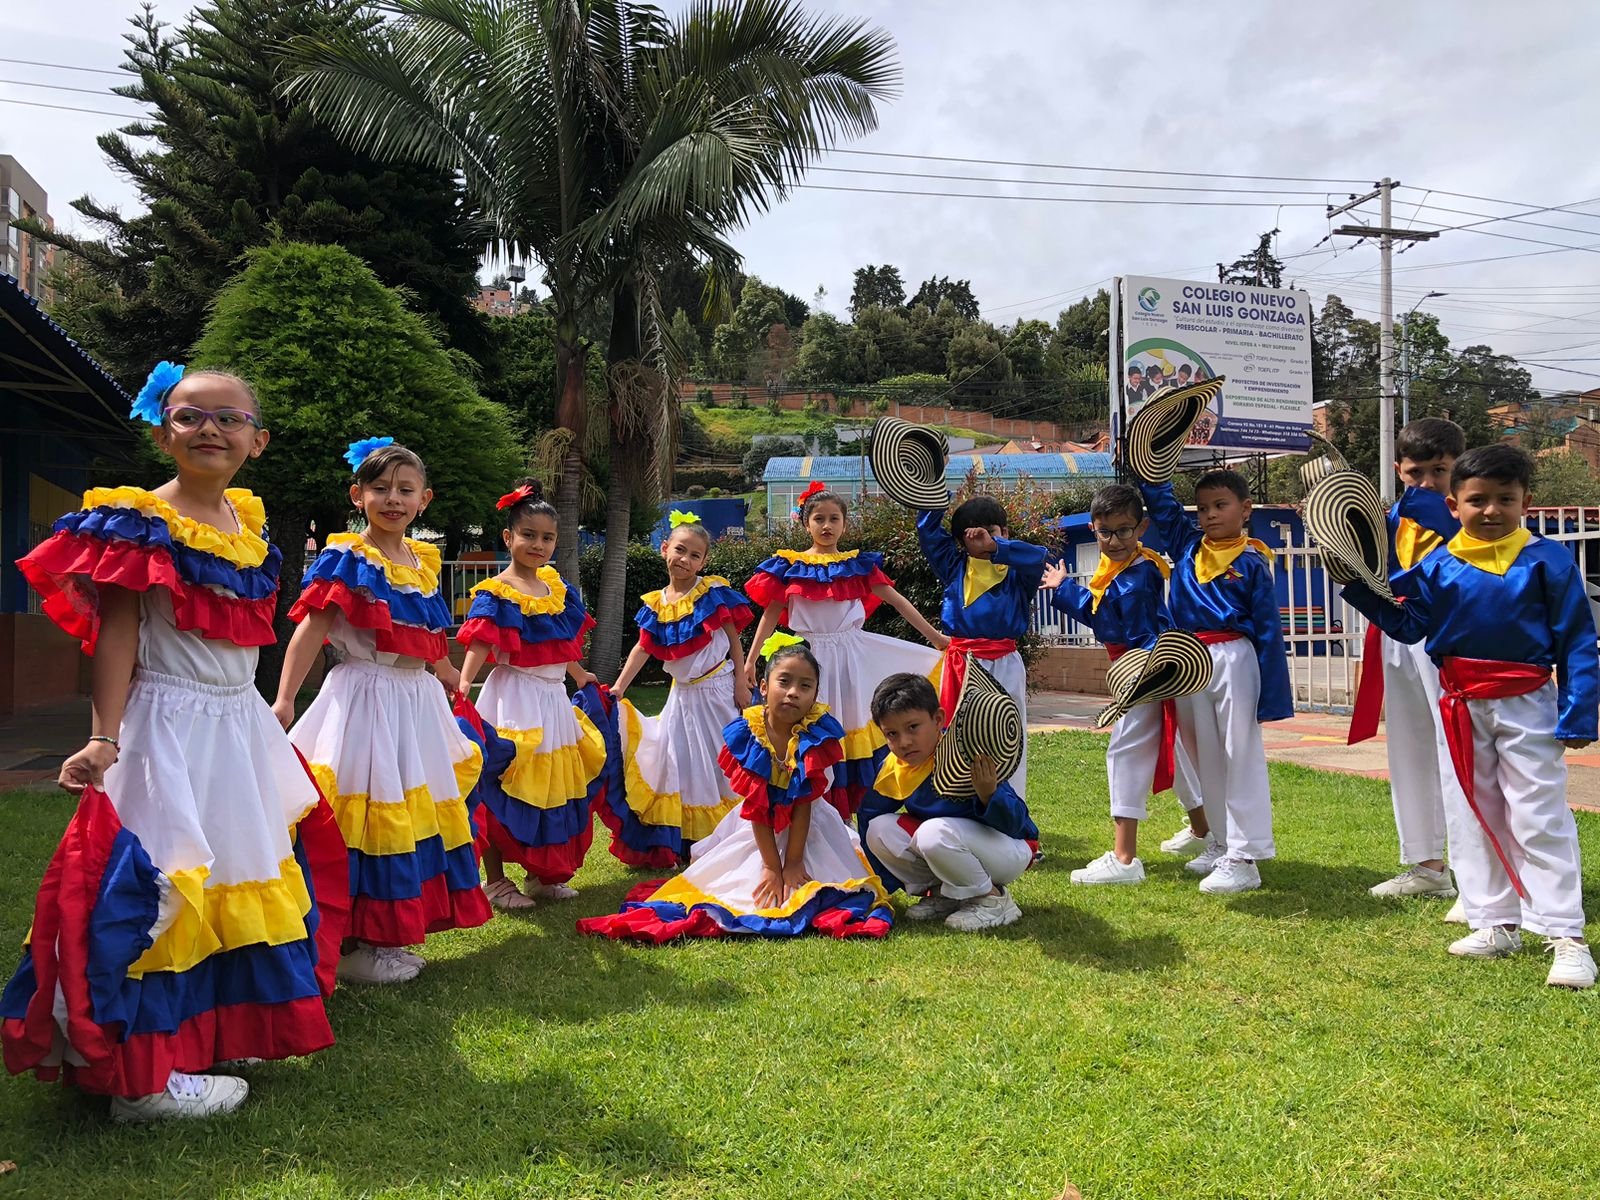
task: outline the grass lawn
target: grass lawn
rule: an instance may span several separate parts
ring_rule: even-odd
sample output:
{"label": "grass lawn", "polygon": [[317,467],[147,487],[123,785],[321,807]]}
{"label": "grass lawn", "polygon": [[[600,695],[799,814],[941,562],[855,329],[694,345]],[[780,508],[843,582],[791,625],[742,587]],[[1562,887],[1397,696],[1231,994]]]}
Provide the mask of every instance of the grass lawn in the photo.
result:
{"label": "grass lawn", "polygon": [[[578,879],[580,900],[429,940],[430,966],[416,983],[393,989],[340,988],[331,1004],[339,1045],[311,1059],[250,1070],[255,1095],[240,1116],[216,1123],[121,1129],[104,1120],[105,1103],[21,1078],[0,1083],[0,1157],[19,1164],[0,1184],[4,1197],[488,1197],[869,1200],[1051,1198],[1069,1177],[1087,1198],[1593,1197],[1600,1180],[1592,1133],[1600,1110],[1600,996],[1545,989],[1541,954],[1479,964],[1449,960],[1442,902],[1376,902],[1365,889],[1395,870],[1392,812],[1380,782],[1274,766],[1281,859],[1265,866],[1263,891],[1225,900],[1199,896],[1193,878],[1152,846],[1178,824],[1177,805],[1163,798],[1149,831],[1151,880],[1140,888],[1073,889],[1067,872],[1107,846],[1102,738],[1080,733],[1036,737],[1031,774],[1048,857],[1016,886],[1024,920],[998,934],[969,936],[904,924],[883,942],[706,943],[650,949],[577,938],[573,918],[613,910],[634,880],[598,846]],[[0,941],[16,947],[28,924],[32,893],[71,804],[38,792],[0,796]],[[1579,816],[1589,862],[1600,861],[1600,819]]]}
{"label": "grass lawn", "polygon": [[[708,408],[697,403],[686,406],[710,435],[746,439],[754,435],[800,435],[814,427],[818,420],[869,425],[871,419],[838,417],[834,414],[821,414],[810,419],[801,411],[781,410],[774,415],[752,397],[750,407],[745,409],[723,406]],[[954,437],[972,438],[978,441],[993,440],[992,436],[958,426],[932,426]]]}

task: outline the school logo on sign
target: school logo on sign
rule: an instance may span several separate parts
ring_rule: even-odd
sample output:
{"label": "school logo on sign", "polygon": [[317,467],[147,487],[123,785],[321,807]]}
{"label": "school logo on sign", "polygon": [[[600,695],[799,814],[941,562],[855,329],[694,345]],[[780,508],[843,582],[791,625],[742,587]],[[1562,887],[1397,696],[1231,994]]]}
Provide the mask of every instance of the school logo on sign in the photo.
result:
{"label": "school logo on sign", "polygon": [[1160,293],[1152,287],[1146,287],[1139,292],[1137,298],[1140,308],[1148,313],[1154,313],[1157,309],[1160,299]]}

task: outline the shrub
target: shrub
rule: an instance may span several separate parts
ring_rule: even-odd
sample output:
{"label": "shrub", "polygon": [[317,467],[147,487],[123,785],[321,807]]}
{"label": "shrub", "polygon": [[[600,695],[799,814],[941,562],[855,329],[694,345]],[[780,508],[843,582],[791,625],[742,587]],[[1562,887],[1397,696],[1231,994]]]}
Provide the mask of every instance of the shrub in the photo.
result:
{"label": "shrub", "polygon": [[685,491],[686,497],[692,499],[699,498],[705,494],[705,488],[697,484],[688,487]]}
{"label": "shrub", "polygon": [[716,406],[715,394],[712,388],[706,387],[700,387],[696,393],[696,399],[703,407],[712,408]]}
{"label": "shrub", "polygon": [[745,410],[749,408],[749,395],[747,390],[741,389],[737,389],[732,392],[733,407],[740,410]]}
{"label": "shrub", "polygon": [[870,414],[876,417],[881,417],[888,413],[890,406],[889,398],[880,396],[872,401],[869,407]]}
{"label": "shrub", "polygon": [[768,413],[775,417],[780,415],[781,409],[780,397],[775,394],[770,394],[765,406]]}
{"label": "shrub", "polygon": [[689,488],[700,487],[699,495],[703,495],[706,489],[717,486],[730,491],[742,491],[744,476],[739,466],[707,466],[685,467],[680,466],[674,470],[674,491],[687,494]]}

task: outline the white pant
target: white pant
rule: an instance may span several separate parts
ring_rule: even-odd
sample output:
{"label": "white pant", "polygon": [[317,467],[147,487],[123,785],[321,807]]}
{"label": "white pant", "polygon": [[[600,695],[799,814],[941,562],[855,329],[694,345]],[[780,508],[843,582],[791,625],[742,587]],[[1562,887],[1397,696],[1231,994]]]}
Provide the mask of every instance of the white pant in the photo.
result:
{"label": "white pant", "polygon": [[922,821],[911,834],[900,824],[900,813],[877,816],[868,825],[866,843],[888,869],[902,881],[909,892],[920,895],[938,883],[945,898],[963,900],[986,895],[996,886],[1004,888],[1022,875],[1032,861],[1032,851],[1027,842],[1002,833],[978,821],[966,818],[933,818]]}
{"label": "white pant", "polygon": [[1388,760],[1392,800],[1402,865],[1444,858],[1448,826],[1452,831],[1462,815],[1471,820],[1445,741],[1439,707],[1440,688],[1439,669],[1428,656],[1423,644],[1405,644],[1383,636],[1380,645]]}
{"label": "white pant", "polygon": [[1551,734],[1557,723],[1557,688],[1549,681],[1533,693],[1500,699],[1467,701],[1473,724],[1475,796],[1478,808],[1524,884],[1528,898],[1522,901],[1477,819],[1461,820],[1453,830],[1452,859],[1469,925],[1477,929],[1499,924],[1518,925],[1544,936],[1582,937],[1584,933],[1580,858],[1576,824],[1566,800],[1567,772],[1562,746]]}
{"label": "white pant", "polygon": [[1003,657],[992,661],[981,660],[971,655],[968,660],[968,669],[979,666],[986,670],[1012,697],[1019,707],[1022,727],[1024,731],[1023,754],[1018,769],[1010,778],[1012,789],[1026,802],[1026,782],[1028,755],[1027,722],[1027,672],[1019,652],[1013,652]]}
{"label": "white pant", "polygon": [[[1110,813],[1113,818],[1130,818],[1142,821],[1147,818],[1147,801],[1153,782],[1163,726],[1162,703],[1151,703],[1133,707],[1114,725],[1107,750],[1106,760],[1110,799]],[[1174,747],[1174,790],[1187,811],[1201,806],[1201,791],[1191,758],[1180,735]]]}
{"label": "white pant", "polygon": [[1198,773],[1202,801],[1213,836],[1225,843],[1229,855],[1254,861],[1275,857],[1271,802],[1263,739],[1256,713],[1260,694],[1259,667],[1253,642],[1246,638],[1208,645],[1213,665],[1212,679],[1205,690],[1177,701],[1180,736]]}

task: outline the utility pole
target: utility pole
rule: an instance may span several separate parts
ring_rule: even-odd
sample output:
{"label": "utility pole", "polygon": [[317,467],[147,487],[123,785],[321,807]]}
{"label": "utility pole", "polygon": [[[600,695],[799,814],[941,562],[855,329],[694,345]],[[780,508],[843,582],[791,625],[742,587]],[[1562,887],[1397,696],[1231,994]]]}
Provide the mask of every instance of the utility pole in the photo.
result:
{"label": "utility pole", "polygon": [[1381,256],[1380,346],[1380,493],[1386,505],[1394,500],[1394,410],[1395,406],[1394,369],[1392,271],[1392,249],[1394,241],[1422,241],[1438,237],[1438,231],[1397,230],[1391,226],[1391,195],[1398,182],[1384,177],[1373,191],[1359,198],[1352,196],[1345,205],[1328,208],[1327,217],[1332,218],[1375,199],[1380,200],[1380,222],[1378,226],[1352,225],[1341,226],[1331,231],[1336,235],[1378,239]]}

